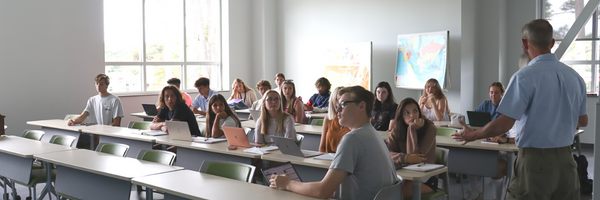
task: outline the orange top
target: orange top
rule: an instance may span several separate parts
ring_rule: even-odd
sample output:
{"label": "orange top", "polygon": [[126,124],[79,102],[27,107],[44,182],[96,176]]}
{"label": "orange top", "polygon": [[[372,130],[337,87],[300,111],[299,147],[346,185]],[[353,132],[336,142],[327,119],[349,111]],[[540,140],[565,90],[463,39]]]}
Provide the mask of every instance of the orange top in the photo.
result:
{"label": "orange top", "polygon": [[326,153],[335,153],[337,149],[339,143],[341,139],[344,135],[350,131],[351,130],[347,127],[342,127],[339,123],[339,121],[337,117],[333,119],[332,119],[328,125],[327,134],[326,133],[325,143],[325,147]]}

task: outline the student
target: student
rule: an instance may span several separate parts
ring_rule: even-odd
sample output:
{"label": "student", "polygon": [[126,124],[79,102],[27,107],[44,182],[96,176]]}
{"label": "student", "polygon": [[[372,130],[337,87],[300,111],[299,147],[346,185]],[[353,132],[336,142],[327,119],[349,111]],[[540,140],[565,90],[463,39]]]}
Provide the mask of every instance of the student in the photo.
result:
{"label": "student", "polygon": [[330,95],[327,118],[326,116],[324,119],[319,149],[320,152],[331,153],[336,153],[338,145],[341,139],[344,135],[350,131],[348,127],[340,125],[338,119],[337,114],[335,111],[335,105],[338,101],[338,92],[342,87],[336,87]]}
{"label": "student", "polygon": [[[411,164],[424,163],[435,164],[436,158],[436,142],[437,128],[431,120],[424,118],[418,105],[417,101],[411,98],[406,98],[400,102],[395,118],[396,124],[387,142],[387,146],[392,159],[395,165],[404,164]],[[421,183],[421,193],[428,193],[437,191],[438,178],[434,176],[429,178],[426,182]],[[402,183],[402,194],[403,198],[407,198],[413,195],[413,185],[412,181],[406,181]]]}
{"label": "student", "polygon": [[185,100],[186,105],[189,107],[191,106],[193,101],[190,95],[187,93],[181,90],[180,87],[181,82],[180,79],[176,78],[172,78],[167,81],[167,84],[176,86],[181,92],[182,96]]}
{"label": "student", "polygon": [[[373,199],[380,189],[393,185],[398,181],[395,168],[388,151],[381,137],[370,123],[370,119],[374,101],[373,95],[368,91],[360,86],[342,88],[339,92],[339,98],[336,110],[339,121],[342,126],[349,127],[352,131],[343,136],[331,165],[323,180],[318,182],[297,182],[284,175],[272,175],[270,181],[270,187],[293,192],[308,196],[320,198],[332,198],[350,200],[354,200]],[[339,188],[338,192],[334,193]]]}
{"label": "student", "polygon": [[82,123],[90,115],[90,124],[99,124],[115,126],[120,126],[121,119],[124,117],[122,105],[120,100],[117,96],[110,94],[107,90],[108,86],[110,82],[110,78],[104,74],[98,74],[95,78],[95,84],[98,95],[93,96],[88,99],[87,104],[84,110],[81,115],[73,119],[69,119],[67,123],[70,126]]}
{"label": "student", "polygon": [[396,110],[398,106],[395,101],[391,88],[388,82],[382,81],[377,86],[374,94],[376,97],[373,113],[373,116],[371,120],[371,124],[379,131],[385,131],[390,132],[395,125],[396,121],[394,119],[396,114]]}
{"label": "student", "polygon": [[[261,98],[264,98],[265,93],[270,90],[271,90],[271,84],[266,80],[261,80],[256,84],[256,88],[259,92],[261,94]],[[262,106],[262,100],[260,99],[258,100],[256,100],[252,105],[250,109],[253,110],[260,110]]]}
{"label": "student", "polygon": [[490,99],[483,102],[475,109],[475,111],[480,112],[489,112],[491,116],[492,121],[493,120],[499,117],[501,113],[497,113],[496,110],[504,94],[505,90],[504,86],[499,82],[493,82],[489,87],[489,95]]}
{"label": "student", "polygon": [[287,80],[282,83],[281,88],[282,104],[283,102],[284,111],[290,114],[294,117],[296,123],[305,123],[304,105],[300,96],[296,97],[295,85],[291,80]]}
{"label": "student", "polygon": [[263,103],[263,107],[261,109],[261,117],[257,121],[255,131],[256,129],[255,138],[255,143],[264,144],[273,144],[274,142],[270,136],[279,136],[296,139],[296,134],[295,125],[293,117],[289,114],[283,111],[280,94],[273,90],[269,90],[262,99]]}
{"label": "student", "polygon": [[241,123],[238,117],[236,116],[228,105],[224,97],[220,94],[215,94],[210,98],[208,107],[210,108],[208,114],[206,118],[206,138],[224,138],[225,136],[222,130],[222,126],[233,127],[241,128]]}
{"label": "student", "polygon": [[286,79],[285,80],[285,75],[282,73],[277,73],[274,80],[277,87],[274,89],[278,92],[282,91],[280,89],[280,88],[283,83]]}
{"label": "student", "polygon": [[232,86],[233,91],[232,93],[228,100],[229,101],[230,101],[234,99],[241,99],[243,103],[249,107],[257,100],[256,94],[253,89],[252,89],[245,84],[240,78],[237,78],[233,81]]}
{"label": "student", "polygon": [[317,93],[312,96],[304,107],[305,111],[312,111],[318,113],[322,113],[327,112],[327,108],[329,103],[329,99],[331,92],[330,93],[331,84],[326,77],[321,77],[315,82],[315,86],[318,91],[318,93]]}
{"label": "student", "polygon": [[439,83],[436,79],[432,78],[426,82],[425,87],[425,94],[421,97],[419,101],[419,105],[425,117],[433,121],[450,121],[449,116],[449,108],[447,100],[443,92]]}
{"label": "student", "polygon": [[186,121],[190,130],[191,135],[197,136],[201,136],[199,128],[195,117],[193,112],[186,106],[185,101],[182,97],[180,91],[174,86],[170,85],[164,87],[160,94],[159,99],[157,106],[161,109],[158,114],[154,119],[150,127],[151,130],[161,130],[168,133],[168,128],[165,122],[166,120],[177,121]]}
{"label": "student", "polygon": [[206,115],[208,101],[212,95],[217,94],[218,94],[218,92],[210,89],[210,81],[208,78],[202,77],[197,80],[196,81],[194,85],[198,90],[199,94],[195,99],[192,104],[192,109],[194,114],[197,114]]}

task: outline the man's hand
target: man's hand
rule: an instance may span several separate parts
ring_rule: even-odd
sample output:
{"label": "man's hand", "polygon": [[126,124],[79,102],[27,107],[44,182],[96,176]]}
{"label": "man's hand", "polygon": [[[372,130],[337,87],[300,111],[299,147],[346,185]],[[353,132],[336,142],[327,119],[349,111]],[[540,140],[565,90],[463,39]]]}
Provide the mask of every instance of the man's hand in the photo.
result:
{"label": "man's hand", "polygon": [[474,141],[476,137],[476,132],[465,124],[462,120],[459,120],[459,122],[463,128],[463,130],[459,132],[452,134],[452,139],[454,139],[459,142],[463,142],[462,145],[463,145],[471,141]]}

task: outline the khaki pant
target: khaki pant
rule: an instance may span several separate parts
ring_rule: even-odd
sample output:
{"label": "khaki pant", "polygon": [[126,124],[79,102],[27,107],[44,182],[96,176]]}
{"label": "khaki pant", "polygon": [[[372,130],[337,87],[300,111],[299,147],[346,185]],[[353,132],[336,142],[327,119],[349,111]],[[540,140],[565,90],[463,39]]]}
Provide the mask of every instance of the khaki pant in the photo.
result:
{"label": "khaki pant", "polygon": [[562,147],[560,148],[543,149],[533,148],[523,148],[519,150],[508,189],[509,199],[518,200],[580,200],[580,186],[577,171],[577,165],[572,155],[569,147]]}

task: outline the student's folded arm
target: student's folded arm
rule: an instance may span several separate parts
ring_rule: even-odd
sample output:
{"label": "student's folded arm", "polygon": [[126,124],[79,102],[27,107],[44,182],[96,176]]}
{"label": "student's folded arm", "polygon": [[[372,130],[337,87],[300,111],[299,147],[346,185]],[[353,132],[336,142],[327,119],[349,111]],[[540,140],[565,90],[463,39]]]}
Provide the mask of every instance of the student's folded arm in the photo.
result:
{"label": "student's folded arm", "polygon": [[391,157],[394,163],[397,164],[406,163],[406,159],[407,155],[406,153],[401,152],[400,148],[397,144],[399,140],[399,136],[396,135],[394,130],[392,130],[387,142],[387,146]]}
{"label": "student's folded arm", "polygon": [[74,118],[73,121],[75,124],[79,124],[83,122],[89,115],[90,114],[86,111],[83,111],[80,116]]}
{"label": "student's folded arm", "polygon": [[419,152],[424,155],[427,155],[432,148],[432,146],[436,146],[436,142],[435,141],[437,133],[437,129],[433,123],[428,125],[428,127],[420,141],[418,147],[417,146]]}
{"label": "student's folded arm", "polygon": [[437,121],[442,121],[444,116],[444,112],[446,112],[447,106],[447,99],[443,98],[444,99],[441,99],[436,108],[434,105],[434,112],[437,119]]}
{"label": "student's folded arm", "polygon": [[319,198],[331,198],[336,190],[342,182],[347,176],[348,172],[342,170],[336,169],[329,169],[323,180],[319,182],[310,182],[306,183],[291,181],[288,185],[286,189],[293,192],[308,196]]}
{"label": "student's folded arm", "polygon": [[326,140],[327,136],[328,126],[330,122],[331,121],[327,118],[329,117],[325,117],[325,118],[322,125],[322,133],[320,141],[319,150],[319,152],[326,152],[326,147],[325,149],[326,144]]}
{"label": "student's folded arm", "polygon": [[299,101],[295,107],[295,114],[296,112],[295,119],[296,123],[302,123],[305,116],[304,109],[304,105],[300,99]]}
{"label": "student's folded arm", "polygon": [[114,118],[112,124],[111,122],[111,126],[118,126],[116,127],[120,126],[121,119],[122,118],[118,116]]}
{"label": "student's folded arm", "polygon": [[151,124],[150,125],[150,129],[153,130],[160,130],[161,128],[164,124],[165,120],[156,116],[153,120]]}

